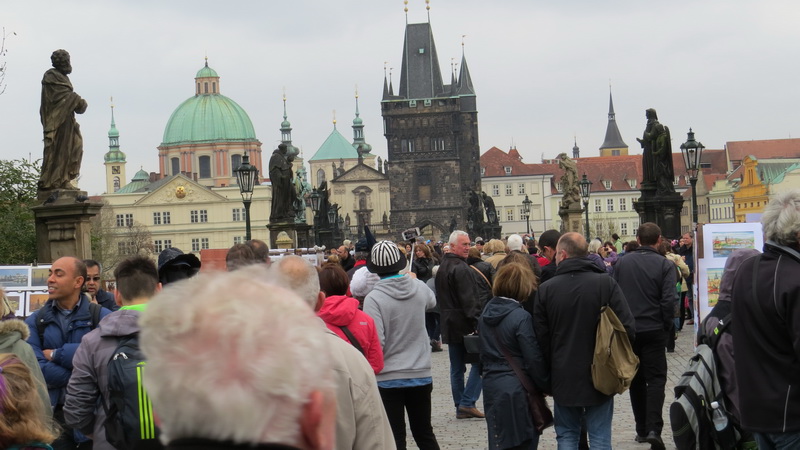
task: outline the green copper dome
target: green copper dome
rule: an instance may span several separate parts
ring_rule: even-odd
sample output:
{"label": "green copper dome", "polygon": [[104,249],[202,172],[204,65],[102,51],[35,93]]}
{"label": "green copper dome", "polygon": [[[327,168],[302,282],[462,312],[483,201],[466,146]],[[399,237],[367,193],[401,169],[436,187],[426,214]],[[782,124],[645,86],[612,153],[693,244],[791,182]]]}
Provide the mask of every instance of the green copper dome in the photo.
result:
{"label": "green copper dome", "polygon": [[310,160],[311,161],[329,160],[350,159],[358,158],[358,154],[350,142],[334,128],[334,129],[329,136]]}
{"label": "green copper dome", "polygon": [[186,143],[237,141],[249,141],[256,140],[255,132],[251,120],[247,114],[236,102],[220,94],[205,94],[192,97],[183,102],[173,113],[168,122],[164,133],[162,145],[173,145]]}
{"label": "green copper dome", "polygon": [[218,75],[216,71],[208,66],[207,61],[205,65],[205,66],[198,71],[195,78],[214,77],[218,77]]}

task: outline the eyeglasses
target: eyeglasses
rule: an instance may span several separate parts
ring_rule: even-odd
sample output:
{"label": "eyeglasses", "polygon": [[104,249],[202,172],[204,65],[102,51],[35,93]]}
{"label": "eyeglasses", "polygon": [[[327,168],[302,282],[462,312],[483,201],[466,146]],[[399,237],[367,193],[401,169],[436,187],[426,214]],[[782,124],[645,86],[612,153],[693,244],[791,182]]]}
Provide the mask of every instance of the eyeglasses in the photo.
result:
{"label": "eyeglasses", "polygon": [[87,277],[87,281],[91,281],[98,282],[101,280],[101,277],[97,276],[99,277]]}

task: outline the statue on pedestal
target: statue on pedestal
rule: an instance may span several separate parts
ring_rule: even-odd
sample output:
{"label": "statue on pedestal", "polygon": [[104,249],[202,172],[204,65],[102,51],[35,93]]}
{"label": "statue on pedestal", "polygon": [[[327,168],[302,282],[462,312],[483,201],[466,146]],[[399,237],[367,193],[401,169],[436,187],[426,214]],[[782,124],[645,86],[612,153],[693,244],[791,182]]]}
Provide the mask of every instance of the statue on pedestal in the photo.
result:
{"label": "statue on pedestal", "polygon": [[675,192],[674,187],[674,170],[672,160],[671,139],[669,129],[658,121],[656,110],[651,108],[646,110],[647,125],[642,138],[638,140],[643,149],[643,187],[648,183],[655,186],[657,194],[663,195]]}
{"label": "statue on pedestal", "polygon": [[310,183],[307,182],[305,167],[301,166],[296,172],[296,176],[294,180],[294,188],[296,196],[294,204],[295,213],[295,223],[306,223],[306,204],[305,200],[309,193],[310,194],[312,189]]}
{"label": "statue on pedestal", "polygon": [[72,70],[69,53],[64,49],[53,51],[51,58],[53,68],[45,72],[42,82],[42,89],[40,114],[44,135],[44,145],[42,169],[38,186],[40,192],[57,189],[78,190],[71,182],[78,177],[83,154],[82,139],[79,126],[73,114],[83,114],[87,108],[87,102],[74,92],[68,76]]}
{"label": "statue on pedestal", "polygon": [[289,156],[287,156],[288,149],[285,144],[280,144],[276,150],[274,150],[269,162],[269,174],[272,190],[272,194],[270,218],[270,223],[294,223],[295,215],[294,204],[296,196],[293,185],[292,164]]}
{"label": "statue on pedestal", "polygon": [[577,205],[572,209],[580,209],[580,204],[581,200],[579,183],[577,171],[577,164],[566,153],[562,153],[558,156],[559,160],[559,166],[564,172],[560,179],[563,193],[561,207],[565,209],[570,209],[572,204]]}

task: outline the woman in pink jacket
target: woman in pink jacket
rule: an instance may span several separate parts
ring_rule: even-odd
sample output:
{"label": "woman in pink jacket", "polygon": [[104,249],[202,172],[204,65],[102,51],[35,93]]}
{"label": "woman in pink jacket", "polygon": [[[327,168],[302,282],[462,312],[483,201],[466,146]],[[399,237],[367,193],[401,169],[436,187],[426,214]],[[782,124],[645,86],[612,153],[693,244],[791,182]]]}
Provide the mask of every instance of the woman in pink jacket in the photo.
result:
{"label": "woman in pink jacket", "polygon": [[325,263],[319,270],[320,290],[325,293],[326,298],[322,308],[318,311],[318,315],[325,323],[329,329],[358,349],[366,358],[377,375],[384,367],[383,353],[373,319],[365,313],[359,309],[359,301],[346,295],[350,280],[346,273],[339,264],[333,264]]}

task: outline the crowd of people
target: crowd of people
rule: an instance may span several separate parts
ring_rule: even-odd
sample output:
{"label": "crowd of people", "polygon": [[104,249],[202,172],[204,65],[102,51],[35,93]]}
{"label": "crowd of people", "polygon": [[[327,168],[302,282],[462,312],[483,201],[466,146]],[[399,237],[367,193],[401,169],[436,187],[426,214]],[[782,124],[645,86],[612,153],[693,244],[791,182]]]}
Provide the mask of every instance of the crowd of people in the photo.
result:
{"label": "crowd of people", "polygon": [[[530,414],[535,395],[552,396],[554,432],[559,449],[611,449],[615,398],[596,390],[591,376],[597,325],[602,307],[609,307],[618,317],[641,365],[630,387],[630,402],[635,424],[629,440],[665,450],[663,410],[667,375],[666,353],[674,348],[675,335],[689,320],[694,265],[691,234],[669,242],[655,223],[642,223],[633,242],[622,243],[618,236],[588,241],[580,233],[546,230],[537,240],[518,234],[485,242],[457,229],[443,243],[375,241],[370,234],[356,243],[346,242],[317,266],[296,255],[270,261],[267,244],[256,240],[232,246],[226,259],[228,271],[200,273],[200,260],[175,248],[164,250],[156,262],[136,255],[114,267],[115,293],[101,290],[99,262],[65,256],[53,262],[47,282],[50,300],[24,321],[17,319],[4,297],[0,327],[0,449],[135,448],[202,449],[406,449],[406,416],[414,443],[421,449],[439,449],[430,399],[433,391],[431,353],[447,350],[454,419],[486,421],[486,442],[464,442],[464,448],[537,449],[543,425]],[[736,324],[718,344],[720,379],[731,416],[744,439],[765,450],[800,447],[800,354],[798,350],[800,311],[800,191],[777,195],[767,206],[762,220],[766,243],[763,254],[753,249],[737,250],[727,260],[717,304],[699,328],[711,335],[731,312]],[[124,360],[133,360],[139,385],[119,385]],[[128,393],[138,398],[136,415],[119,407]],[[137,419],[134,435],[125,434],[132,416]]]}

